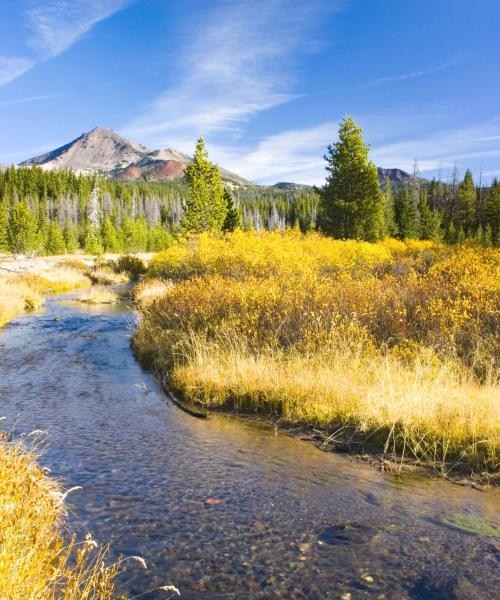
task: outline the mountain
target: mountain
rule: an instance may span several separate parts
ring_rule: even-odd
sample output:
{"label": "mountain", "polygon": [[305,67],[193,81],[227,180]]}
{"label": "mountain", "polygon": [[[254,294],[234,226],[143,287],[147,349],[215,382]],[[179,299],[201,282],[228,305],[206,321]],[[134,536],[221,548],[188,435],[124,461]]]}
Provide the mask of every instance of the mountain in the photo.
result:
{"label": "mountain", "polygon": [[[191,161],[191,157],[172,149],[156,150],[152,151],[144,146],[126,139],[111,129],[96,127],[67,144],[49,152],[22,162],[20,166],[30,166],[37,165],[47,170],[69,168],[82,173],[98,172],[114,180],[133,181],[142,180],[156,182],[180,180],[184,175],[186,166]],[[401,187],[409,181],[411,175],[400,169],[378,168],[379,180],[382,186],[388,176],[393,187]],[[227,185],[236,187],[251,185],[249,181],[225,169],[221,169],[222,178]],[[287,191],[297,191],[311,189],[311,186],[288,182],[278,182],[272,187]],[[428,181],[419,177],[422,183]]]}
{"label": "mountain", "polygon": [[[382,168],[378,167],[378,172],[379,182],[381,186],[383,186],[387,178],[389,179],[393,188],[403,187],[407,184],[412,177],[412,175],[400,169],[396,168]],[[421,177],[417,177],[417,178],[421,184],[428,183],[428,180]]]}
{"label": "mountain", "polygon": [[[37,165],[46,170],[70,168],[81,173],[99,172],[110,178],[127,181],[145,180],[157,182],[180,180],[184,175],[184,171],[191,158],[186,155],[171,149],[151,151],[144,146],[126,139],[111,129],[106,129],[97,127],[88,132],[83,134],[67,144],[49,152],[22,162],[20,166],[32,166]],[[230,185],[236,186],[249,185],[248,181],[229,171],[221,169],[223,180]]]}
{"label": "mountain", "polygon": [[312,189],[313,186],[308,185],[304,184],[300,184],[291,182],[279,182],[271,186],[280,190],[289,191],[296,191]]}
{"label": "mountain", "polygon": [[[412,176],[408,173],[398,168],[382,168],[378,167],[378,176],[380,185],[383,187],[387,178],[389,178],[392,187],[395,188],[402,187],[408,183]],[[288,182],[278,182],[271,187],[286,191],[290,191],[311,190],[314,186],[307,185]],[[421,184],[428,183],[428,180],[418,177]]]}

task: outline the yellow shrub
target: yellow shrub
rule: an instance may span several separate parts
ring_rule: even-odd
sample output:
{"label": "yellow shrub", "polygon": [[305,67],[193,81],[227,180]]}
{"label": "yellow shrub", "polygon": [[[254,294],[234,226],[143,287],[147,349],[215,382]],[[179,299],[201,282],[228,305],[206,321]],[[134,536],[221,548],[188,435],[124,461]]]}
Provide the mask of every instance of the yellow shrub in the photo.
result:
{"label": "yellow shrub", "polygon": [[[425,241],[387,239],[376,244],[328,239],[317,234],[235,233],[220,237],[201,235],[172,247],[152,259],[149,274],[155,281],[142,283],[140,294],[147,297],[148,284],[154,287],[153,300],[142,305],[142,316],[133,343],[140,358],[153,363],[160,372],[171,371],[175,386],[191,398],[207,403],[239,405],[251,398],[250,404],[262,410],[279,407],[279,413],[293,420],[334,424],[346,418],[370,429],[388,427],[401,446],[411,442],[413,453],[424,461],[434,443],[434,454],[462,456],[478,465],[483,460],[491,468],[497,467],[499,420],[497,395],[500,355],[500,258],[499,251],[463,246],[453,248]],[[309,376],[310,372],[321,374],[330,387],[324,389]],[[379,369],[390,374],[390,386],[376,379]],[[158,278],[170,281],[161,289]],[[430,403],[431,392],[438,396]]]}

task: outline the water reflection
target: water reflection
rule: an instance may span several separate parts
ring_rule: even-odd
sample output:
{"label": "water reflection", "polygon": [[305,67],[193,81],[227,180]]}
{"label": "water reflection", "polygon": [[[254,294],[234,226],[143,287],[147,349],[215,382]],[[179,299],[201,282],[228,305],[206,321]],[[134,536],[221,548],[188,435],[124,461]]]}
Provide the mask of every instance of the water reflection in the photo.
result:
{"label": "water reflection", "polygon": [[[344,593],[354,598],[496,598],[500,545],[494,529],[498,518],[499,494],[473,491],[436,480],[399,480],[379,474],[347,457],[323,453],[303,442],[278,434],[263,425],[217,415],[205,421],[192,418],[169,405],[153,377],[142,370],[132,357],[128,344],[135,317],[125,305],[93,306],[51,300],[44,313],[21,317],[0,333],[0,410],[18,430],[48,429],[50,446],[43,460],[70,485],[82,485],[84,490],[72,496],[73,525],[80,532],[91,530],[99,540],[113,539],[114,553],[143,555],[150,568],[146,571],[133,567],[123,584],[131,595],[171,582],[181,589],[183,598],[341,598]],[[478,523],[475,532],[455,524]],[[163,597],[152,593],[143,598]]]}

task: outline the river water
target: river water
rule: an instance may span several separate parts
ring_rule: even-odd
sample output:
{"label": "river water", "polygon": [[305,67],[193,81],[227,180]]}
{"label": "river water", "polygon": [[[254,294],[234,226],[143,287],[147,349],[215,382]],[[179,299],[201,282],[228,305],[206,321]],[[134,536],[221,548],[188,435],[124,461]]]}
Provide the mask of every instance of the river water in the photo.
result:
{"label": "river water", "polygon": [[[1,424],[19,434],[37,429],[46,430],[48,447],[41,461],[69,487],[79,485],[84,489],[70,494],[71,527],[81,535],[89,530],[99,542],[112,541],[113,554],[140,555],[147,561],[148,570],[133,564],[121,582],[121,589],[132,596],[162,585],[175,584],[185,599],[308,598],[467,599],[498,598],[500,551],[499,492],[486,493],[433,479],[395,479],[343,455],[323,453],[307,443],[276,433],[269,427],[227,416],[214,416],[205,421],[193,418],[167,402],[154,378],[136,363],[129,346],[135,318],[127,305],[91,307],[69,301],[70,297],[48,299],[45,312],[19,317],[0,332],[0,415],[7,419]],[[165,592],[147,592],[142,599],[165,598]]]}

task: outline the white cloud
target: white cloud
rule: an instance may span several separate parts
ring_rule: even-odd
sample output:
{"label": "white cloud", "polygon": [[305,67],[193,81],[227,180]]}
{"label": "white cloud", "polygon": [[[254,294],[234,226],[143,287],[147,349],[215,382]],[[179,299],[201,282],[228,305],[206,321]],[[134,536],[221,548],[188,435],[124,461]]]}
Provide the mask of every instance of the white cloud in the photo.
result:
{"label": "white cloud", "polygon": [[259,142],[255,149],[243,152],[235,147],[226,148],[211,145],[209,149],[213,157],[226,168],[235,172],[252,181],[269,183],[279,181],[292,181],[313,184],[320,183],[325,177],[325,164],[322,159],[328,144],[335,140],[337,136],[338,124],[334,122],[327,122],[311,128],[291,130],[269,136]]}
{"label": "white cloud", "polygon": [[44,94],[46,95],[41,95],[22,98],[6,101],[0,102],[0,108],[4,108],[37,101],[58,98],[62,96],[62,94]]}
{"label": "white cloud", "polygon": [[394,76],[385,77],[367,83],[362,87],[379,85],[387,83],[399,81],[416,78],[429,75],[438,72],[442,71],[459,64],[462,60],[455,60],[446,63],[442,65],[427,69],[407,73]]}
{"label": "white cloud", "polygon": [[[246,178],[259,183],[273,183],[277,181],[288,181],[318,185],[324,182],[326,174],[324,156],[327,145],[337,139],[338,123],[331,121],[308,128],[284,131],[260,140],[255,147],[245,149],[235,143],[221,145],[209,144],[210,156],[224,167],[237,173]],[[458,130],[436,130],[421,136],[413,136],[414,120],[405,127],[400,115],[396,121],[400,141],[392,143],[374,143],[369,158],[379,166],[389,168],[400,168],[411,173],[416,158],[420,170],[423,174],[453,169],[457,164],[461,171],[472,165],[478,177],[482,161],[500,156],[500,151],[496,142],[500,128],[499,118]],[[377,133],[381,118],[386,124],[386,128],[390,135],[394,135],[396,130],[390,116],[376,115],[365,115],[358,120],[366,124],[365,141],[373,141],[372,130]],[[421,114],[422,123],[428,123],[427,115]],[[483,173],[486,178],[491,174],[489,170]]]}
{"label": "white cloud", "polygon": [[145,143],[160,146],[171,145],[174,139],[193,140],[201,134],[220,133],[237,137],[243,124],[259,113],[287,102],[298,96],[293,91],[293,79],[290,75],[294,64],[293,55],[297,50],[311,50],[315,37],[309,34],[321,15],[339,5],[336,1],[327,3],[322,0],[315,0],[305,3],[292,3],[288,0],[241,0],[237,2],[219,2],[201,15],[198,22],[188,27],[177,69],[179,75],[178,82],[158,97],[135,119],[126,128],[126,134],[140,136]]}
{"label": "white cloud", "polygon": [[396,166],[405,170],[411,170],[415,158],[418,159],[420,169],[424,172],[445,168],[453,168],[455,164],[463,162],[463,166],[469,161],[500,155],[496,141],[500,132],[500,118],[496,118],[466,128],[458,129],[438,130],[428,134],[410,138],[394,143],[385,144],[375,147],[372,154],[373,160],[381,166]]}
{"label": "white cloud", "polygon": [[44,58],[54,57],[62,53],[77,41],[96,24],[124,7],[131,0],[50,0],[43,2],[37,1],[32,3],[31,7],[25,13],[26,23],[31,32],[28,42],[35,51]]}
{"label": "white cloud", "polygon": [[25,58],[0,56],[0,86],[4,85],[17,78],[30,69],[34,65],[34,61]]}
{"label": "white cloud", "polygon": [[0,86],[7,84],[28,71],[41,61],[56,57],[66,50],[88,32],[99,22],[122,9],[133,0],[29,0],[27,9],[24,13],[25,24],[29,31],[27,42],[34,52],[34,58],[0,56]]}

